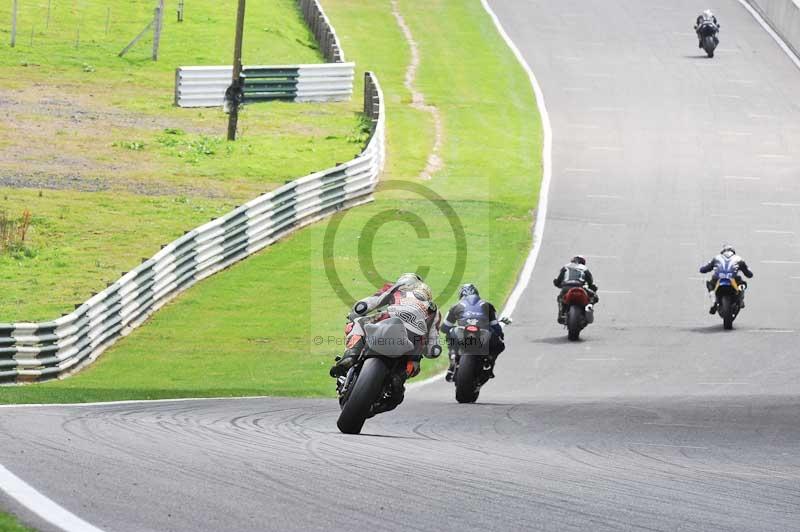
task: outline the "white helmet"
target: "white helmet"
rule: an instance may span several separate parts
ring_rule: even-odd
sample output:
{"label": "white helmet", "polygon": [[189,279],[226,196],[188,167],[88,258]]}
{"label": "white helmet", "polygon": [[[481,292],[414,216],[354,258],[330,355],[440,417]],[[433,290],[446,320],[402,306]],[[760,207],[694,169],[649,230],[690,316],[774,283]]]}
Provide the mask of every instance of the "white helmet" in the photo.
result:
{"label": "white helmet", "polygon": [[736,254],[736,252],[732,245],[728,244],[723,244],[722,248],[720,252],[721,255],[727,257],[725,258],[730,258]]}
{"label": "white helmet", "polygon": [[399,286],[408,286],[410,287],[422,282],[422,278],[415,273],[403,273],[398,279],[395,284]]}
{"label": "white helmet", "polygon": [[710,19],[714,17],[713,13],[711,9],[707,9],[703,11],[703,16],[708,19]]}

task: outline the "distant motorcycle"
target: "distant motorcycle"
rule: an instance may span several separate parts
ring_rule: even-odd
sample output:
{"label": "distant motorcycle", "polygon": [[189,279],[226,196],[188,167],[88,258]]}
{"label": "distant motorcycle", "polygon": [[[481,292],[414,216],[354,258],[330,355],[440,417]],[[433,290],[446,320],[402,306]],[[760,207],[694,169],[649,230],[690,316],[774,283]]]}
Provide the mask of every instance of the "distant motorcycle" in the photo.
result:
{"label": "distant motorcycle", "polygon": [[586,289],[582,287],[571,287],[563,297],[563,303],[564,313],[561,317],[568,331],[568,340],[575,341],[579,340],[580,333],[586,326],[594,322],[593,307],[590,296]]}
{"label": "distant motorcycle", "polygon": [[489,343],[491,339],[492,331],[476,319],[466,319],[463,325],[454,326],[450,333],[452,340],[457,343],[459,353],[453,379],[456,390],[456,400],[460,403],[472,403],[477,400],[482,386],[490,379],[493,362],[489,354]]}
{"label": "distant motorcycle", "polygon": [[402,381],[398,384],[399,373],[404,372],[410,356],[419,354],[423,348],[420,340],[426,333],[425,315],[417,306],[393,305],[387,309],[388,318],[374,323],[364,324],[365,337],[364,348],[346,375],[337,379],[337,393],[341,409],[337,424],[341,432],[349,434],[358,434],[362,429],[366,419],[395,408],[402,400],[402,396],[398,397],[398,391],[402,389]]}
{"label": "distant motorcycle", "polygon": [[740,305],[741,297],[747,286],[746,282],[737,280],[736,272],[726,270],[722,268],[716,272],[717,279],[714,288],[714,292],[718,308],[717,312],[723,321],[724,329],[729,330],[733,329],[733,323],[741,309]]}
{"label": "distant motorcycle", "polygon": [[713,58],[715,50],[719,43],[719,40],[717,36],[719,29],[712,21],[703,21],[696,29],[697,34],[703,49],[704,49],[709,58]]}

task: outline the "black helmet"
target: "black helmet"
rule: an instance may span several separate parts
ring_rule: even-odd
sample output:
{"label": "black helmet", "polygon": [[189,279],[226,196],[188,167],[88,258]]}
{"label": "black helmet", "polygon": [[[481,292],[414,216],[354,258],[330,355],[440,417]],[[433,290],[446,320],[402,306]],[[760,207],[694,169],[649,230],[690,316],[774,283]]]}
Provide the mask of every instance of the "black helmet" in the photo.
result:
{"label": "black helmet", "polygon": [[478,290],[476,286],[470,283],[467,283],[462,285],[459,291],[459,298],[463,298],[472,295],[479,296]]}
{"label": "black helmet", "polygon": [[575,255],[571,260],[572,263],[575,263],[585,265],[586,263],[586,259],[584,256],[580,255]]}

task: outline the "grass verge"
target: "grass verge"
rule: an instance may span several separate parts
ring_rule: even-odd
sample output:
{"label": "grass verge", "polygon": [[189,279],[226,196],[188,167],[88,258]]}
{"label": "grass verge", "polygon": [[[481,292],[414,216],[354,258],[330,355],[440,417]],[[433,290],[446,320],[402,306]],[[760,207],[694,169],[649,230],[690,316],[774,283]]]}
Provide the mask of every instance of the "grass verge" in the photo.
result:
{"label": "grass verge", "polygon": [[[236,0],[196,0],[188,4],[183,23],[176,22],[174,1],[168,1],[158,62],[150,60],[151,40],[148,36],[121,59],[116,54],[149,22],[155,5],[151,0],[73,2],[65,0],[19,1],[17,44],[9,48],[10,9],[0,12],[0,66],[4,73],[0,82],[0,117],[13,127],[0,128],[0,210],[13,220],[28,210],[34,215],[25,245],[11,253],[0,253],[0,322],[39,321],[57,317],[102,288],[184,231],[289,180],[352,158],[362,148],[365,137],[356,102],[329,104],[270,103],[245,107],[240,120],[240,140],[233,144],[223,140],[228,117],[219,109],[180,109],[173,106],[174,69],[178,66],[231,64]],[[279,0],[248,5],[244,61],[249,64],[322,63],[322,58],[293,0]]]}
{"label": "grass verge", "polygon": [[11,515],[6,513],[0,512],[0,532],[33,532],[33,529],[25,527],[18,522],[15,517]]}
{"label": "grass verge", "polygon": [[[445,125],[444,170],[427,182],[416,181],[433,143],[429,116],[410,107],[410,95],[402,85],[410,51],[391,14],[389,1],[328,0],[324,3],[348,53],[360,66],[377,72],[386,93],[389,134],[389,161],[384,179],[418,182],[447,200],[463,227],[467,241],[454,240],[449,217],[439,211],[440,203],[384,186],[374,203],[340,215],[333,255],[343,286],[355,295],[367,294],[382,277],[395,277],[399,272],[428,268],[427,280],[440,295],[456,268],[459,249],[467,249],[464,273],[457,281],[476,282],[485,297],[500,304],[509,293],[530,246],[530,233],[541,175],[541,128],[529,80],[501,39],[477,0],[401,0],[400,7],[421,49],[418,86],[430,103],[439,107]],[[80,374],[56,383],[3,389],[0,402],[64,402],[120,399],[242,395],[331,396],[333,389],[326,370],[334,353],[341,352],[341,329],[347,308],[334,292],[322,266],[327,221],[302,231],[190,290]],[[423,219],[428,230],[418,234],[408,222]],[[446,293],[436,301],[445,308],[455,299]],[[428,373],[446,362],[426,363]]]}

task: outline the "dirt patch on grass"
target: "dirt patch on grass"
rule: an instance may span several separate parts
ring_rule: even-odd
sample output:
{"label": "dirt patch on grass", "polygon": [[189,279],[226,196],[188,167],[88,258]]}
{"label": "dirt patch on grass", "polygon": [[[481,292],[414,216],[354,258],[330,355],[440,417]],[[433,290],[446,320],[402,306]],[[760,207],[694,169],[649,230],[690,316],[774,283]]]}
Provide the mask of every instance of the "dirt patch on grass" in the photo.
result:
{"label": "dirt patch on grass", "polygon": [[0,186],[84,191],[119,190],[146,195],[171,195],[176,194],[218,198],[221,192],[213,187],[176,184],[173,179],[161,179],[173,169],[165,169],[163,160],[157,155],[136,153],[138,145],[144,144],[140,139],[151,138],[170,128],[179,128],[193,134],[213,134],[210,128],[199,127],[190,120],[180,120],[136,113],[108,106],[90,93],[68,87],[33,84],[23,89],[0,88],[0,120],[13,126],[0,131]]}

